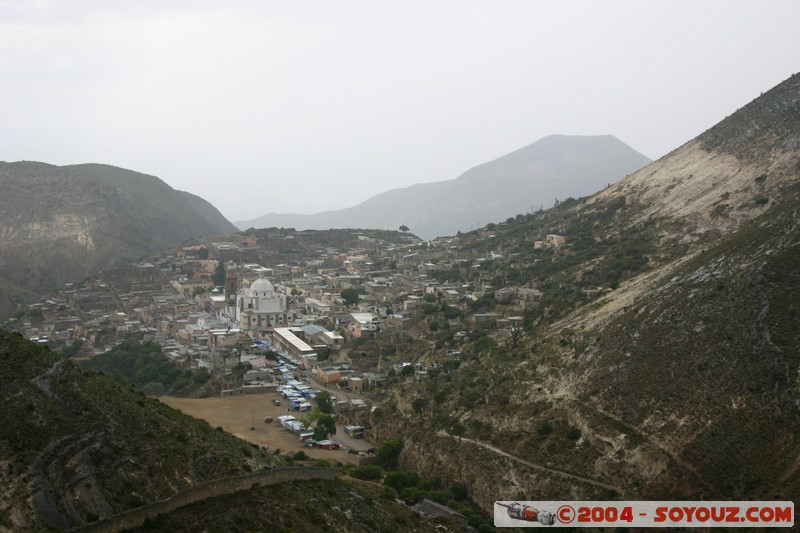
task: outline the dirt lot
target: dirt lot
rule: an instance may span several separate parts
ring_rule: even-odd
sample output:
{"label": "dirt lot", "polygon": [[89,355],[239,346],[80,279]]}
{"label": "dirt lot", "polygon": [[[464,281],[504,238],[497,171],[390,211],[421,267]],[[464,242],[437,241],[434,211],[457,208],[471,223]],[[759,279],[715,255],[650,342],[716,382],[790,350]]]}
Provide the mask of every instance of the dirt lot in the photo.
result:
{"label": "dirt lot", "polygon": [[[199,399],[161,396],[160,401],[191,416],[205,420],[213,427],[221,426],[225,430],[245,440],[261,445],[267,445],[270,450],[292,451],[303,450],[312,458],[346,463],[354,461],[355,456],[348,453],[348,449],[363,450],[372,448],[373,444],[361,439],[353,439],[344,434],[343,427],[337,423],[337,433],[330,439],[342,442],[342,450],[326,450],[303,447],[297,435],[281,427],[277,420],[278,416],[289,414],[298,417],[302,414],[295,411],[288,411],[287,402],[281,398],[281,406],[273,406],[272,398],[280,398],[277,393],[268,394],[247,394]],[[264,418],[272,415],[273,422],[265,423]]]}

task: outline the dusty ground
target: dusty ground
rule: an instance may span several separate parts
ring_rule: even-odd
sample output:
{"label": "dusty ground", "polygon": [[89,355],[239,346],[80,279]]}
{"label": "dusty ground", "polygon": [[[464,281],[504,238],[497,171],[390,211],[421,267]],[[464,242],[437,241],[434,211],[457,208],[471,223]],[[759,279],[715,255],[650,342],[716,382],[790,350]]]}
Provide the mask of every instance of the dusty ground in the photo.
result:
{"label": "dusty ground", "polygon": [[[281,406],[274,406],[271,399],[280,397],[275,392],[265,394],[249,394],[199,399],[190,398],[160,397],[160,401],[191,416],[205,420],[213,427],[221,426],[224,430],[248,441],[261,445],[267,445],[270,450],[293,451],[302,450],[312,458],[344,463],[353,462],[356,457],[347,451],[352,448],[359,451],[373,448],[373,444],[361,439],[353,439],[345,435],[342,425],[337,424],[337,433],[330,439],[342,442],[343,449],[337,450],[325,450],[303,447],[297,435],[281,427],[277,420],[278,416],[289,414],[299,418],[301,414],[296,411],[287,412],[287,402],[281,398]],[[274,422],[264,423],[265,416],[273,416]]]}

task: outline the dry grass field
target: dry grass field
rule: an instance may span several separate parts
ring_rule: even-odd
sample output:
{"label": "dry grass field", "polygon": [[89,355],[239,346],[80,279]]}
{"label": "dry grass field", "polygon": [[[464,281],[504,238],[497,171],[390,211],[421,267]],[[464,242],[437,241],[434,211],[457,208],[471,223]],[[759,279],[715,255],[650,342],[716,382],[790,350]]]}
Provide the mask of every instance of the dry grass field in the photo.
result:
{"label": "dry grass field", "polygon": [[[279,449],[283,452],[294,452],[302,449],[309,457],[343,463],[352,462],[355,458],[348,450],[353,449],[360,451],[372,448],[373,444],[361,439],[353,439],[345,435],[342,425],[337,424],[337,433],[330,439],[342,442],[342,450],[326,450],[304,447],[296,434],[281,427],[277,420],[278,416],[289,414],[299,418],[302,414],[296,411],[287,411],[287,402],[282,399],[281,406],[272,405],[272,398],[280,398],[276,393],[268,394],[248,394],[198,399],[194,398],[160,397],[160,401],[193,417],[205,420],[213,427],[220,427],[238,437],[261,446],[267,446],[271,450]],[[273,416],[273,421],[269,423],[263,422],[266,416]]]}

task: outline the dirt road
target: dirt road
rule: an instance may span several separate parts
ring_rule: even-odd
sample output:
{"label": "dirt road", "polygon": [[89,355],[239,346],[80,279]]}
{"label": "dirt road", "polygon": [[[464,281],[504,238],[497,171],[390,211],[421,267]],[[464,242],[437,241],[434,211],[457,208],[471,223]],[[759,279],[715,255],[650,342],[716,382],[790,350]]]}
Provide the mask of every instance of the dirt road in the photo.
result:
{"label": "dirt road", "polygon": [[[162,396],[160,401],[193,417],[205,420],[213,427],[221,426],[224,430],[250,442],[263,446],[267,445],[270,450],[293,451],[302,450],[312,458],[344,463],[353,462],[355,457],[348,453],[348,449],[365,450],[374,446],[370,443],[361,439],[353,439],[345,435],[342,425],[337,424],[337,432],[330,440],[342,441],[343,449],[337,450],[326,450],[303,447],[297,435],[281,427],[277,420],[278,416],[290,414],[298,418],[303,414],[289,409],[286,400],[281,399],[281,406],[272,405],[272,398],[279,398],[279,394],[270,393],[266,394],[247,394],[199,399]],[[264,419],[268,416],[273,416],[273,422],[265,424]]]}

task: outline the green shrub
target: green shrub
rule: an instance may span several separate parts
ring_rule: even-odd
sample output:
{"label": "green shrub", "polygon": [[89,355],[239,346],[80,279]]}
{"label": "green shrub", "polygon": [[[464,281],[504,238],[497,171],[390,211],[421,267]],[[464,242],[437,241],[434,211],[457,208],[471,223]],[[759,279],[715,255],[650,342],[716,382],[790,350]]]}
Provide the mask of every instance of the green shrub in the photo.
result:
{"label": "green shrub", "polygon": [[413,487],[419,484],[420,478],[418,474],[414,472],[404,471],[399,471],[395,472],[392,472],[386,475],[384,479],[384,484],[389,486],[399,492],[408,487]]}
{"label": "green shrub", "polygon": [[437,489],[441,487],[441,482],[440,478],[436,477],[426,478],[419,483],[419,487],[424,490],[428,490]]}
{"label": "green shrub", "polygon": [[404,489],[400,492],[400,496],[405,502],[410,503],[415,503],[427,496],[426,492],[414,487],[409,487]]}
{"label": "green shrub", "polygon": [[462,501],[468,498],[468,491],[466,487],[463,483],[456,482],[450,485],[450,493],[455,500]]}
{"label": "green shrub", "polygon": [[394,468],[397,466],[398,458],[403,446],[403,441],[398,437],[392,437],[380,445],[376,450],[376,460],[378,464],[386,468]]}
{"label": "green shrub", "polygon": [[538,426],[536,431],[537,435],[541,436],[545,436],[551,433],[553,429],[552,425],[547,421],[542,421]]}
{"label": "green shrub", "polygon": [[301,451],[297,451],[292,457],[292,460],[297,461],[305,461],[310,459],[310,458],[304,451],[300,450]]}
{"label": "green shrub", "polygon": [[447,505],[449,502],[449,498],[445,493],[438,491],[430,491],[427,496],[430,500],[434,501],[443,505]]}
{"label": "green shrub", "polygon": [[381,478],[381,472],[379,467],[375,465],[364,465],[362,466],[358,466],[352,469],[351,474],[353,477],[364,480],[373,480]]}

